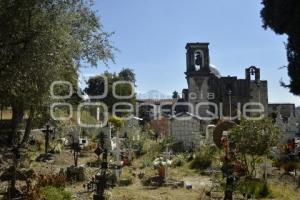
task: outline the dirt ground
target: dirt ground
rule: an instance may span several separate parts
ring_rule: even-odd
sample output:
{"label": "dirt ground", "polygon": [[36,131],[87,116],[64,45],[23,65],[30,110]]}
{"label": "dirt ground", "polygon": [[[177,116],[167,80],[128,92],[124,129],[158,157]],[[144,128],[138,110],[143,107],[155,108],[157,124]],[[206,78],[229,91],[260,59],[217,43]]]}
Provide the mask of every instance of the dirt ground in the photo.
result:
{"label": "dirt ground", "polygon": [[[213,181],[212,176],[204,176],[199,173],[189,169],[188,167],[179,167],[175,168],[168,168],[168,177],[179,181],[183,181],[187,184],[191,184],[193,188],[189,190],[184,187],[179,187],[175,188],[170,186],[166,187],[146,187],[142,185],[140,180],[137,176],[133,178],[133,184],[128,186],[116,187],[108,190],[107,192],[111,197],[112,200],[177,200],[185,199],[192,200],[203,200],[210,199],[205,194],[209,189],[213,187]],[[85,200],[92,199],[92,192],[87,192],[85,187],[84,187],[99,170],[98,168],[92,168],[86,165],[90,161],[95,161],[98,157],[91,151],[85,151],[79,159],[79,164],[85,167],[87,178],[85,182],[68,184],[65,189],[71,193],[76,200]],[[58,173],[61,168],[65,168],[71,165],[73,162],[72,152],[69,150],[64,150],[59,154],[55,154],[55,161],[46,163],[33,161],[28,165],[38,174]],[[298,200],[300,192],[298,188],[293,184],[289,184],[294,181],[287,178],[281,180],[287,180],[286,182],[278,180],[278,178],[271,178],[270,181],[271,189],[274,195],[274,199],[283,200]],[[151,166],[144,169],[140,169],[140,165],[142,161],[142,158],[134,160],[133,166],[126,168],[137,174],[141,171],[150,176],[154,176],[157,172]],[[0,192],[4,192],[8,184],[7,182],[0,182]],[[5,168],[9,164],[1,162],[1,168]],[[22,183],[18,182],[19,187]],[[4,170],[0,170],[0,174]],[[37,156],[39,152],[34,155]]]}
{"label": "dirt ground", "polygon": [[[203,190],[202,186],[209,183],[209,177],[186,177],[186,181],[196,186],[191,191],[184,188],[158,187],[157,188],[151,187],[144,187],[141,183],[139,179],[135,177],[132,185],[121,187],[114,187],[113,189],[107,190],[113,200],[142,199],[147,200],[151,200],[162,199],[171,200],[182,199],[187,198],[191,200],[194,199],[205,199],[200,197],[203,195]],[[79,159],[79,164],[85,167],[87,178],[85,182],[69,184],[67,186],[65,189],[73,194],[74,199],[85,200],[92,199],[92,192],[87,192],[85,186],[88,182],[99,170],[98,168],[93,168],[86,166],[87,162],[92,161],[97,159],[96,155],[92,152],[84,152],[83,155]],[[73,159],[72,154],[69,150],[64,150],[59,154],[55,154],[55,162],[37,162],[35,161],[31,162],[30,167],[32,169],[38,174],[43,174],[58,173],[61,168],[65,168],[69,166],[73,163]],[[6,182],[0,182],[0,190],[3,192],[9,183]],[[174,171],[175,172],[170,171],[170,174],[174,173],[175,175],[181,177],[185,175],[178,173],[178,170]],[[152,173],[152,175],[155,175],[156,171],[149,167],[147,173]],[[19,187],[24,184],[19,181],[17,186]],[[202,181],[198,182],[197,183],[197,179]],[[134,170],[136,168],[133,166]]]}

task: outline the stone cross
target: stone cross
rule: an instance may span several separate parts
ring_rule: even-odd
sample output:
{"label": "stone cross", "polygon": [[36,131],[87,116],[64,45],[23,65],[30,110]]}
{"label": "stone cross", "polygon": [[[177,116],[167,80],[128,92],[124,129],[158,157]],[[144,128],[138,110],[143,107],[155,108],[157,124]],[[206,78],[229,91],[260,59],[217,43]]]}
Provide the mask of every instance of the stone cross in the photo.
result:
{"label": "stone cross", "polygon": [[[116,163],[117,167],[116,171],[115,169],[117,178],[119,178],[120,174],[120,171],[119,166],[121,166],[120,156],[121,154],[120,141],[122,140],[119,138],[119,134],[117,130],[116,137],[116,146],[115,150],[111,151],[115,154],[116,158]],[[111,131],[111,126],[110,129]]]}
{"label": "stone cross", "polygon": [[166,163],[165,168],[165,180],[167,180],[168,174],[168,161],[170,158],[170,154],[169,149],[167,146],[166,149],[164,153],[164,159]]}

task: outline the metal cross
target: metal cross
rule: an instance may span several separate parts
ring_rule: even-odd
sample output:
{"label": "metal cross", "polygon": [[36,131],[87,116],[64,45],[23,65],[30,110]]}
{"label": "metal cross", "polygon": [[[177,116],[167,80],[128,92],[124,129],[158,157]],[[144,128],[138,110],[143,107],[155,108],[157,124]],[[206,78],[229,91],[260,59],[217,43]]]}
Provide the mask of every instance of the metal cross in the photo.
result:
{"label": "metal cross", "polygon": [[42,129],[42,132],[45,133],[45,154],[48,154],[49,144],[50,133],[51,134],[55,133],[54,130],[55,129],[50,129],[50,125],[47,124],[46,127],[46,129]]}

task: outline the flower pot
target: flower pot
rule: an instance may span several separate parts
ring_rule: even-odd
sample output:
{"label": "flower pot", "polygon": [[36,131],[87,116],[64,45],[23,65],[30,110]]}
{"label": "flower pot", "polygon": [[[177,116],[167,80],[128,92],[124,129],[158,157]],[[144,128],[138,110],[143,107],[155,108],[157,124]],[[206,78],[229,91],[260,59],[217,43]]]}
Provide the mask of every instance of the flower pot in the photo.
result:
{"label": "flower pot", "polygon": [[158,167],[158,171],[159,177],[164,179],[166,175],[166,167],[162,165]]}

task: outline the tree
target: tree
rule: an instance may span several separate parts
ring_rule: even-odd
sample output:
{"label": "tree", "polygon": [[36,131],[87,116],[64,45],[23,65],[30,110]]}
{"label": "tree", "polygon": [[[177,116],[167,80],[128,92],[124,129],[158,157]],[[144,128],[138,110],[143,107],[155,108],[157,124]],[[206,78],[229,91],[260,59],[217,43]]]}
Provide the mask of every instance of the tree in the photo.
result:
{"label": "tree", "polygon": [[300,33],[300,2],[297,0],[290,0],[286,1],[278,0],[263,0],[262,3],[264,7],[261,12],[261,16],[263,21],[263,26],[265,29],[270,28],[277,34],[287,34],[288,38],[286,47],[287,51],[288,65],[287,67],[290,80],[289,84],[285,84],[285,83],[281,81],[281,85],[290,89],[290,92],[296,95],[300,95]]}
{"label": "tree", "polygon": [[119,75],[120,79],[131,82],[131,83],[135,85],[136,81],[135,74],[133,70],[134,69],[127,68],[123,68],[119,73]]}
{"label": "tree", "polygon": [[155,136],[168,136],[169,132],[169,121],[168,119],[163,117],[163,118],[155,120],[153,120],[150,122],[150,126],[153,131],[155,132]]}
{"label": "tree", "polygon": [[[112,112],[113,105],[116,103],[121,102],[131,103],[134,107],[135,99],[136,99],[135,94],[132,98],[126,99],[119,99],[113,96],[113,84],[118,81],[128,81],[133,82],[131,81],[135,80],[135,75],[133,70],[126,68],[128,69],[123,69],[117,74],[106,71],[100,76],[91,77],[87,82],[87,86],[84,90],[89,96],[93,96],[100,95],[104,94],[104,81],[103,76],[107,78],[108,86],[108,92],[106,96],[102,99],[95,99],[92,101],[99,101],[103,102],[107,105],[109,113],[110,112]],[[116,87],[116,94],[120,96],[128,96],[132,93],[134,88],[131,88],[131,85],[127,84],[118,84]],[[128,109],[128,106],[124,106],[120,105],[117,109]]]}
{"label": "tree", "polygon": [[109,39],[110,33],[103,32],[101,22],[92,9],[90,1],[74,0],[59,1],[53,0],[29,0],[25,1],[19,0],[2,0],[0,6],[0,99],[4,99],[11,106],[13,114],[11,127],[10,142],[13,142],[18,128],[23,118],[25,111],[28,112],[28,118],[26,124],[23,142],[26,141],[30,133],[32,123],[37,115],[39,110],[43,110],[48,107],[51,101],[49,90],[51,83],[56,80],[66,80],[71,82],[76,88],[77,80],[77,72],[82,62],[95,66],[99,60],[106,61],[113,59],[113,48],[110,44]]}
{"label": "tree", "polygon": [[[230,130],[229,139],[235,146],[237,150],[238,158],[242,161],[243,165],[247,167],[247,172],[252,178],[256,172],[255,167],[256,163],[260,157],[268,154],[271,148],[277,145],[280,133],[279,128],[274,126],[271,119],[265,119],[267,118],[259,120],[242,120],[240,125],[234,127]],[[248,156],[250,159],[250,164],[248,161]]]}
{"label": "tree", "polygon": [[179,97],[179,95],[177,91],[174,91],[172,95],[173,100],[174,99],[178,99]]}
{"label": "tree", "polygon": [[112,125],[118,130],[124,125],[124,123],[123,119],[116,116],[110,116],[108,122]]}

